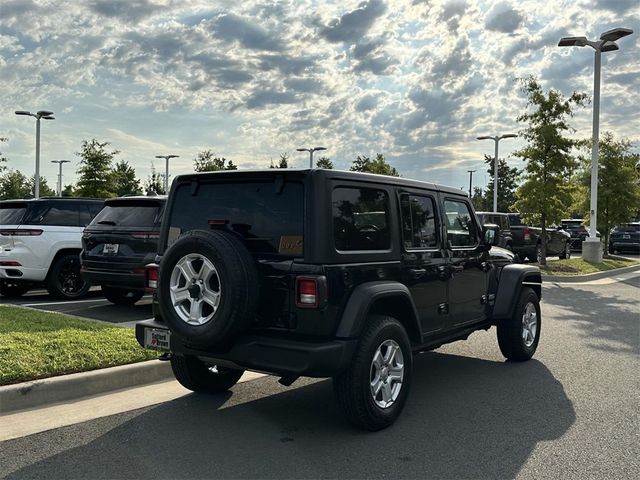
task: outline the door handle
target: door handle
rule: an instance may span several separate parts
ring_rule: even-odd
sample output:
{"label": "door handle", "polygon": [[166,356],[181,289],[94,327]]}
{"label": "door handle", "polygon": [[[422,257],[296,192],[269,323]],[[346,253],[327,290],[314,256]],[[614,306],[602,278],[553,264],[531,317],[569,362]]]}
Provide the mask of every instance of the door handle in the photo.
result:
{"label": "door handle", "polygon": [[414,279],[418,279],[422,277],[422,276],[426,274],[426,269],[422,268],[417,268],[413,269],[409,269],[410,276]]}

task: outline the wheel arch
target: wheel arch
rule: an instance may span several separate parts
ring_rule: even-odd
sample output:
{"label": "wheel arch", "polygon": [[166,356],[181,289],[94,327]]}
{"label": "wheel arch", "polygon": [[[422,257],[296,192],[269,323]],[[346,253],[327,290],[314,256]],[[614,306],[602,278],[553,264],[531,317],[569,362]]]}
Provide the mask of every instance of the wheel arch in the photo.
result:
{"label": "wheel arch", "polygon": [[514,311],[518,303],[522,289],[527,286],[532,289],[540,300],[542,296],[542,279],[540,269],[534,266],[519,264],[510,264],[503,268],[499,279],[492,316],[495,319],[510,318]]}
{"label": "wheel arch", "polygon": [[342,318],[335,335],[340,338],[351,338],[358,337],[365,326],[367,316],[372,314],[381,315],[386,315],[396,318],[405,328],[412,343],[422,344],[423,340],[417,311],[408,288],[399,282],[387,281],[378,281],[360,285],[354,289],[343,311]]}
{"label": "wheel arch", "polygon": [[48,278],[50,274],[52,267],[57,261],[61,256],[68,254],[77,254],[79,257],[82,250],[81,248],[76,248],[71,247],[67,248],[62,248],[56,252],[48,266],[46,278]]}

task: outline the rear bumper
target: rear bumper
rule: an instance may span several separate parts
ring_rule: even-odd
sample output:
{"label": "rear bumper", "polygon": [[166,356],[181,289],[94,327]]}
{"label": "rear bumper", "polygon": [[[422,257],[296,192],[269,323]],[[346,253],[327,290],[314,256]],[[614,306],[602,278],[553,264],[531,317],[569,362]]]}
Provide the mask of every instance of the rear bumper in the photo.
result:
{"label": "rear bumper", "polygon": [[124,272],[97,270],[82,268],[81,270],[81,274],[91,285],[103,285],[112,287],[133,289],[134,290],[144,290],[146,285],[146,278],[144,272]]}
{"label": "rear bumper", "polygon": [[[177,336],[171,335],[170,348],[174,353],[198,356],[209,361],[230,364],[249,370],[253,370],[282,376],[286,375],[320,377],[331,377],[342,371],[352,359],[357,343],[356,339],[337,339],[325,342],[316,342],[295,340],[248,334],[238,339],[228,351],[222,352],[214,352],[198,350],[188,347]],[[163,329],[168,330],[166,324],[151,320],[136,323],[136,338],[139,344],[144,347],[145,328]]]}
{"label": "rear bumper", "polygon": [[0,278],[5,279],[20,280],[36,282],[40,282],[44,281],[47,275],[47,269],[35,268],[29,268],[22,266],[14,267],[16,266],[2,266],[0,269]]}
{"label": "rear bumper", "polygon": [[610,240],[610,246],[618,250],[627,250],[640,251],[640,242],[619,240]]}

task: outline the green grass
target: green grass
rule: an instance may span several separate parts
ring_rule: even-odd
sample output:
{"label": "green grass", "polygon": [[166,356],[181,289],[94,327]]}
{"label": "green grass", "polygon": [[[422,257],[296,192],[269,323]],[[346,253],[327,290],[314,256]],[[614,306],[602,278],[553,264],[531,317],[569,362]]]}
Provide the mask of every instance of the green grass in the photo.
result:
{"label": "green grass", "polygon": [[143,349],[136,343],[134,330],[58,314],[5,305],[0,305],[0,385],[5,385],[65,374],[92,370],[142,361],[157,358],[157,353]]}
{"label": "green grass", "polygon": [[587,262],[581,258],[564,260],[547,260],[547,266],[541,266],[542,272],[546,274],[573,275],[580,275],[605,271],[636,265],[640,265],[640,262],[629,260],[624,260],[605,258],[602,263],[593,263]]}

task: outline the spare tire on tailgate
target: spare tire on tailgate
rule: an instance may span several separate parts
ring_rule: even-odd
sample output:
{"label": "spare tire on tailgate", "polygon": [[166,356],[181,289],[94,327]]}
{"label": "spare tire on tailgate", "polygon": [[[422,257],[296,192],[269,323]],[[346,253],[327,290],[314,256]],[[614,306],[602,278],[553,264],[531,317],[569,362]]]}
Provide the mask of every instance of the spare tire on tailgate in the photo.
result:
{"label": "spare tire on tailgate", "polygon": [[240,239],[229,233],[218,230],[194,230],[184,234],[167,250],[161,261],[158,291],[158,302],[163,317],[173,333],[196,345],[203,347],[217,346],[227,342],[248,328],[255,316],[259,294],[258,278],[254,259]]}

